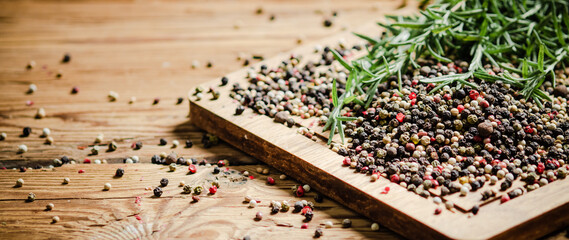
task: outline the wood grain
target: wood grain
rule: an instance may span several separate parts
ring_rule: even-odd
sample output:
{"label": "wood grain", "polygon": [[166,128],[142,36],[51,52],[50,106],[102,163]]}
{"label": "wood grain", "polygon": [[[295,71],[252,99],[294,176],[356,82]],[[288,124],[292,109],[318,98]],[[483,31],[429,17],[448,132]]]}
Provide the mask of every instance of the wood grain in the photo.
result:
{"label": "wood grain", "polygon": [[[95,1],[89,0],[73,1],[31,0],[27,1],[0,1],[0,132],[7,132],[8,138],[0,143],[0,167],[50,165],[52,160],[65,155],[82,162],[85,158],[107,160],[112,163],[121,163],[124,158],[136,155],[146,164],[155,153],[175,151],[181,156],[216,161],[224,158],[231,162],[231,169],[254,171],[259,165],[234,166],[238,164],[258,164],[256,160],[224,143],[205,150],[199,141],[203,132],[189,123],[186,94],[196,85],[242,68],[243,61],[235,60],[239,53],[268,57],[295,47],[299,38],[310,45],[322,38],[376,19],[387,10],[399,6],[399,1],[340,0],[294,1],[226,0],[202,1]],[[318,206],[308,231],[299,229],[303,217],[290,213],[268,216],[266,221],[254,222],[251,217],[256,212],[241,202],[245,194],[262,198],[263,202],[258,209],[266,213],[269,200],[297,200],[288,189],[298,182],[277,180],[277,186],[266,186],[264,175],[243,184],[222,188],[215,197],[204,196],[198,204],[190,204],[174,185],[161,199],[147,198],[151,194],[143,189],[148,185],[155,185],[159,177],[169,177],[175,186],[180,178],[187,182],[207,180],[209,175],[184,176],[183,172],[169,173],[163,167],[152,165],[128,165],[126,175],[121,179],[112,178],[113,171],[122,165],[74,165],[47,171],[32,170],[22,173],[12,170],[0,170],[0,239],[84,239],[93,238],[116,239],[156,238],[239,239],[248,233],[254,239],[311,238],[315,228],[325,220],[333,221],[335,227],[324,232],[326,238],[339,239],[383,238],[390,239],[401,238],[383,226],[381,232],[370,232],[369,220],[328,199]],[[105,146],[98,156],[89,156],[93,141],[100,132],[105,135],[103,145],[115,140],[120,147],[114,152],[105,152]],[[160,137],[169,141],[193,139],[194,148],[158,146]],[[44,127],[49,127],[56,142],[51,146],[43,144],[46,139],[38,137]],[[330,17],[333,11],[339,12],[331,28],[322,28],[322,20]],[[355,227],[347,229],[338,227],[344,218],[352,218]],[[38,200],[32,203],[23,202],[30,190],[37,194]],[[24,126],[29,126],[34,130],[30,137],[19,138]],[[107,102],[109,90],[121,94],[116,102]],[[33,119],[39,107],[46,109],[47,116],[42,119]],[[30,150],[26,153],[17,155],[16,150],[19,144],[26,144]],[[38,85],[38,91],[30,95],[25,94],[30,83]],[[145,147],[136,151],[129,147],[135,141],[142,141]],[[65,53],[70,53],[72,61],[61,65],[60,60]],[[25,180],[24,188],[12,188],[19,177]],[[110,182],[114,188],[108,192],[101,192],[104,182]],[[55,209],[50,212],[43,211],[48,202],[55,203]],[[32,60],[37,63],[34,69],[26,71],[25,66]],[[134,205],[135,197],[144,194],[141,206]],[[59,224],[50,224],[53,214],[62,218]],[[71,183],[65,186],[60,183],[64,177],[71,177]],[[69,94],[74,85],[81,89],[77,95]],[[293,224],[292,228],[277,226],[278,222]],[[212,69],[204,67],[208,60],[214,61]],[[201,64],[195,69],[190,68],[195,59]],[[138,99],[134,104],[127,104],[132,95]],[[181,105],[175,104],[179,96],[185,99]],[[152,105],[154,98],[160,98],[160,104]],[[35,102],[31,107],[24,104],[27,100]],[[258,8],[263,8],[263,14],[254,14]],[[62,79],[55,78],[58,71],[63,74]],[[87,173],[77,174],[78,169],[85,169]],[[310,200],[314,193],[310,193],[304,198]],[[268,21],[271,15],[275,16],[275,21]]]}
{"label": "wood grain", "polygon": [[[276,168],[290,173],[294,178],[304,180],[316,189],[325,193],[330,197],[354,210],[379,222],[408,238],[421,239],[500,239],[537,238],[561,228],[569,223],[569,215],[563,214],[569,207],[569,196],[560,190],[569,187],[569,180],[560,180],[534,191],[527,193],[504,204],[499,204],[500,197],[508,192],[500,191],[497,196],[485,202],[481,201],[481,191],[499,186],[487,186],[464,197],[456,193],[443,197],[444,200],[454,202],[456,207],[455,211],[444,211],[439,215],[435,215],[434,211],[437,206],[431,198],[424,198],[408,191],[384,178],[372,183],[369,176],[361,174],[354,174],[353,170],[342,166],[343,157],[330,150],[326,144],[327,133],[322,133],[323,140],[313,141],[297,133],[297,129],[274,123],[268,116],[255,114],[251,109],[246,109],[243,115],[234,115],[234,110],[239,103],[229,98],[230,87],[220,87],[221,97],[217,100],[192,100],[190,108],[191,117],[194,124],[206,130],[216,134],[229,143]],[[270,68],[275,67],[287,56],[294,54],[310,59],[318,57],[309,46],[302,46],[290,52],[282,54],[257,65],[264,64]],[[242,86],[247,86],[247,69],[242,69],[227,75],[231,83],[238,83]],[[331,45],[340,38],[345,38],[349,42],[357,40],[346,32],[322,41],[323,45]],[[477,215],[472,217],[467,213],[477,204],[485,204]],[[508,191],[524,186],[519,180]],[[389,194],[380,194],[385,187],[391,188]],[[306,120],[299,123],[307,127],[312,120]],[[203,85],[207,86],[214,83],[210,82]]]}
{"label": "wood grain", "polygon": [[[0,179],[0,239],[11,239],[25,237],[59,239],[67,238],[96,239],[130,239],[143,238],[147,239],[182,238],[217,239],[239,239],[248,234],[254,239],[279,238],[290,236],[301,239],[310,239],[316,228],[323,227],[322,222],[332,221],[335,227],[331,229],[324,229],[324,233],[327,238],[376,238],[395,239],[399,238],[387,229],[376,232],[370,230],[370,221],[328,199],[316,204],[314,219],[309,224],[309,229],[300,229],[304,217],[291,211],[271,215],[269,205],[272,200],[292,202],[302,200],[313,201],[314,191],[308,193],[302,198],[294,197],[290,189],[299,183],[290,179],[284,180],[278,179],[281,173],[273,169],[269,175],[256,174],[256,167],[268,168],[266,165],[252,165],[230,166],[228,173],[212,174],[213,167],[199,166],[196,174],[188,175],[186,167],[181,167],[173,173],[165,166],[146,164],[118,164],[96,165],[82,164],[80,165],[68,165],[52,170],[29,170],[23,173],[15,170],[1,170]],[[207,186],[217,178],[221,186],[215,195],[203,193],[199,202],[192,204],[191,195],[184,194],[178,184],[182,180],[192,186]],[[157,187],[161,178],[168,178],[170,183],[164,190],[164,194],[159,198],[153,197],[152,191],[145,190],[147,186]],[[247,194],[261,201],[257,208],[251,209],[243,200]],[[340,228],[343,218],[351,218],[354,224],[351,229]],[[125,169],[125,175],[121,178],[113,178],[117,166]],[[24,187],[13,188],[15,181],[19,178],[25,179]],[[29,192],[36,193],[36,200],[32,202],[24,202]],[[276,186],[268,186],[265,182],[268,176],[276,178]],[[253,219],[257,211],[263,212],[265,217],[261,222]],[[113,184],[110,191],[101,191],[106,182]],[[248,171],[256,178],[250,179],[242,175],[241,171]],[[49,203],[56,205],[52,211],[45,211],[45,207]],[[59,216],[61,221],[51,225],[52,216]],[[63,177],[69,177],[71,181],[66,185],[61,185]],[[84,169],[85,173],[78,173],[78,169]]]}

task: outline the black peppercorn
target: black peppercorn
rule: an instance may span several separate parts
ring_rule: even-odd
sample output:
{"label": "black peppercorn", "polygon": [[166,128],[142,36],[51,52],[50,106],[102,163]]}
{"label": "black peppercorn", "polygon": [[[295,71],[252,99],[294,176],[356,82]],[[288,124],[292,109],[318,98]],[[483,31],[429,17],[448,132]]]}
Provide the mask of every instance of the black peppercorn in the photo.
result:
{"label": "black peppercorn", "polygon": [[213,170],[213,174],[217,174],[220,173],[220,168],[217,166],[215,166]]}
{"label": "black peppercorn", "polygon": [[65,53],[67,54],[64,54],[63,59],[62,57],[61,63],[69,63],[71,59],[71,57],[69,53]]}
{"label": "black peppercorn", "polygon": [[30,127],[24,127],[23,130],[23,132],[21,136],[23,137],[27,137],[31,134],[32,130]]}
{"label": "black peppercorn", "polygon": [[162,178],[160,181],[160,183],[162,187],[166,187],[167,186],[169,182],[167,178]]}
{"label": "black peppercorn", "polygon": [[161,146],[167,145],[167,140],[163,138],[162,137],[159,141],[159,145],[163,145]]}
{"label": "black peppercorn", "polygon": [[330,19],[325,19],[323,23],[324,26],[327,27],[331,27],[333,23]]}
{"label": "black peppercorn", "polygon": [[477,205],[476,205],[471,209],[473,210],[471,210],[474,215],[476,215],[477,214],[479,210],[479,206]]}
{"label": "black peppercorn", "polygon": [[235,115],[241,115],[244,111],[245,110],[243,106],[241,105],[240,105],[236,108],[235,113]]}
{"label": "black peppercorn", "polygon": [[186,140],[185,144],[186,148],[192,148],[193,147],[193,143],[192,140],[188,139],[189,140]]}
{"label": "black peppercorn", "polygon": [[305,220],[303,221],[307,222],[311,221],[313,217],[314,216],[313,211],[309,210],[303,215],[305,216]]}
{"label": "black peppercorn", "polygon": [[151,163],[156,164],[158,164],[162,162],[160,161],[161,159],[159,155],[153,155],[151,158]]}
{"label": "black peppercorn", "polygon": [[315,231],[314,236],[314,238],[320,238],[323,234],[323,232],[321,228],[317,228]]}
{"label": "black peppercorn", "polygon": [[70,163],[70,159],[66,156],[62,156],[60,160],[61,160],[62,164],[68,164]]}
{"label": "black peppercorn", "polygon": [[176,104],[178,105],[182,103],[184,99],[183,97],[179,97],[177,100]]}
{"label": "black peppercorn", "polygon": [[118,177],[122,177],[124,174],[124,169],[120,168],[118,168],[115,173],[115,176]]}
{"label": "black peppercorn", "polygon": [[138,150],[142,148],[143,147],[143,143],[141,141],[137,141],[134,145],[134,150]]}
{"label": "black peppercorn", "polygon": [[157,187],[153,190],[154,196],[159,197],[163,194],[163,192],[161,188],[159,187]]}
{"label": "black peppercorn", "polygon": [[299,212],[303,209],[304,205],[301,201],[297,201],[296,203],[295,201],[294,208],[293,212]]}
{"label": "black peppercorn", "polygon": [[182,157],[181,157],[177,159],[176,164],[181,165],[187,165],[187,163],[188,163],[186,159]]}
{"label": "black peppercorn", "polygon": [[221,85],[219,86],[223,86],[227,85],[227,84],[229,80],[228,78],[224,76],[224,77],[221,78]]}

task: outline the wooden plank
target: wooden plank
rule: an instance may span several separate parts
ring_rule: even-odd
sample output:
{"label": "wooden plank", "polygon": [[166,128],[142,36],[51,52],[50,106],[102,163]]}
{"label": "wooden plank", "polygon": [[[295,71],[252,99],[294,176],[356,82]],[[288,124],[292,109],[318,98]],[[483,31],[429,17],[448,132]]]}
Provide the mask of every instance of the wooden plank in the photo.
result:
{"label": "wooden plank", "polygon": [[[248,108],[240,117],[233,114],[238,103],[229,97],[230,87],[218,88],[222,96],[217,100],[191,101],[190,112],[193,124],[219,136],[227,142],[276,168],[286,172],[297,179],[307,182],[330,197],[362,214],[382,223],[397,232],[409,238],[424,239],[456,238],[461,239],[498,239],[517,238],[521,236],[532,238],[542,236],[563,226],[569,218],[567,215],[559,214],[569,207],[569,196],[558,190],[569,186],[569,181],[559,181],[544,188],[549,190],[537,190],[526,194],[503,205],[489,204],[483,206],[479,214],[471,218],[467,212],[475,205],[482,204],[480,191],[469,193],[466,198],[454,194],[444,198],[455,202],[461,211],[445,211],[437,216],[433,214],[436,206],[430,198],[426,199],[409,192],[383,178],[370,184],[369,177],[361,174],[354,174],[352,170],[341,166],[343,157],[329,150],[324,141],[313,141],[296,133],[296,128],[289,128],[281,124],[274,123],[272,119],[263,115],[258,115]],[[271,68],[279,64],[282,59],[291,54],[297,54],[307,58],[317,58],[312,52],[312,46],[302,46],[288,53],[283,54],[259,64],[264,64]],[[231,83],[238,83],[242,86],[247,86],[245,75],[248,69],[246,68],[227,75]],[[346,33],[322,41],[321,45],[331,45],[340,38],[355,41]],[[392,189],[388,194],[379,194],[386,185]],[[551,223],[539,220],[555,216],[555,221]],[[202,86],[212,86],[218,81],[213,81]],[[305,120],[300,124],[309,124],[311,120]],[[514,186],[522,186],[521,182],[517,182]]]}
{"label": "wooden plank", "polygon": [[[394,234],[385,228],[377,232],[370,231],[370,221],[326,198],[323,203],[316,203],[314,219],[310,221],[308,230],[299,228],[305,217],[291,211],[271,215],[269,205],[272,200],[293,202],[301,200],[313,201],[314,191],[308,193],[302,198],[295,197],[290,190],[293,186],[301,184],[291,179],[279,180],[281,173],[272,168],[270,175],[262,175],[255,172],[258,167],[269,168],[265,165],[251,165],[229,166],[229,174],[212,174],[213,167],[199,166],[196,174],[188,175],[185,166],[172,173],[165,166],[148,164],[109,164],[103,165],[77,164],[46,171],[32,170],[23,173],[15,170],[0,170],[0,239],[13,239],[32,236],[34,238],[131,239],[140,238],[157,239],[170,238],[239,239],[248,234],[254,239],[281,238],[288,236],[306,239],[311,237],[315,229],[323,226],[324,221],[331,221],[335,227],[323,230],[327,238],[364,238],[399,239]],[[191,195],[182,194],[182,188],[177,185],[182,180],[191,185],[206,185],[217,178],[221,186],[215,195],[202,194],[199,202],[191,204]],[[164,176],[171,181],[160,198],[155,198],[151,191],[144,190],[148,186],[157,186]],[[242,201],[247,194],[261,201],[257,208],[248,208],[248,204]],[[340,228],[343,218],[353,219],[353,227],[349,229]],[[116,167],[123,167],[126,174],[121,178],[113,178]],[[36,194],[36,201],[29,203],[24,201],[30,191]],[[24,187],[12,188],[17,178],[25,179]],[[258,210],[265,214],[263,221],[252,220]],[[277,178],[275,186],[266,185],[266,177]],[[107,181],[113,185],[111,191],[102,191],[102,187]],[[250,179],[242,175],[241,171],[249,171],[256,179]],[[61,184],[63,176],[71,178],[71,182],[65,186]],[[59,216],[62,221],[51,225],[52,216]],[[48,203],[52,203],[56,206],[50,211],[43,210]],[[85,173],[78,174],[78,169],[84,169]]]}

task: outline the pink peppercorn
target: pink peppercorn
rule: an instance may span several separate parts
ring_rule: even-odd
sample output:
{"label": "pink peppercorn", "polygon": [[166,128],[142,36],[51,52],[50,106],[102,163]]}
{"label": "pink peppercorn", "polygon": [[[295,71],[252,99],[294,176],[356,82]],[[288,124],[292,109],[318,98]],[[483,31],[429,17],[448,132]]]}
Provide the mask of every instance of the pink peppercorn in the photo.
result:
{"label": "pink peppercorn", "polygon": [[447,101],[452,99],[451,95],[449,94],[444,94],[443,97],[443,99],[447,100]]}
{"label": "pink peppercorn", "polygon": [[483,108],[487,108],[489,107],[489,103],[485,100],[483,100],[479,102],[479,106]]}
{"label": "pink peppercorn", "polygon": [[509,198],[508,194],[503,194],[505,195],[502,195],[501,199],[501,203],[504,203],[510,200],[510,196]]}
{"label": "pink peppercorn", "polygon": [[397,174],[394,174],[390,177],[390,181],[395,183],[399,183],[399,179],[400,180],[398,175]]}
{"label": "pink peppercorn", "polygon": [[382,192],[380,193],[382,194],[386,194],[390,191],[390,187],[386,186]]}
{"label": "pink peppercorn", "polygon": [[84,159],[84,164],[90,164],[91,162],[91,160],[87,158]]}
{"label": "pink peppercorn", "polygon": [[191,166],[190,164],[188,168],[189,172],[189,173],[193,174],[197,172],[197,170],[196,166],[192,164]]}
{"label": "pink peppercorn", "polygon": [[409,94],[409,99],[411,100],[416,99],[416,93],[412,92]]}
{"label": "pink peppercorn", "polygon": [[459,110],[459,114],[460,113],[466,108],[462,105],[458,105],[457,108]]}
{"label": "pink peppercorn", "polygon": [[351,161],[349,157],[345,157],[343,161],[343,165],[345,166],[349,166],[351,163]]}
{"label": "pink peppercorn", "polygon": [[308,228],[308,224],[307,223],[303,223],[301,226],[301,229],[307,229]]}
{"label": "pink peppercorn", "polygon": [[275,184],[275,180],[271,177],[267,177],[267,183],[270,185],[274,185]]}
{"label": "pink peppercorn", "polygon": [[301,197],[303,196],[305,192],[304,193],[304,188],[302,186],[298,186],[296,191],[295,193],[297,197]]}
{"label": "pink peppercorn", "polygon": [[438,207],[436,208],[434,213],[436,214],[434,215],[440,215],[438,214],[442,213],[442,208],[440,207]]}
{"label": "pink peppercorn", "polygon": [[85,173],[85,170],[81,169],[77,172],[80,173]]}
{"label": "pink peppercorn", "polygon": [[405,118],[405,115],[403,113],[399,113],[396,115],[396,119],[400,122],[403,122]]}
{"label": "pink peppercorn", "polygon": [[471,90],[469,93],[469,97],[473,100],[476,100],[479,96],[479,92],[475,90]]}
{"label": "pink peppercorn", "polygon": [[209,188],[209,193],[213,195],[214,194],[217,192],[217,187],[215,186],[213,186]]}

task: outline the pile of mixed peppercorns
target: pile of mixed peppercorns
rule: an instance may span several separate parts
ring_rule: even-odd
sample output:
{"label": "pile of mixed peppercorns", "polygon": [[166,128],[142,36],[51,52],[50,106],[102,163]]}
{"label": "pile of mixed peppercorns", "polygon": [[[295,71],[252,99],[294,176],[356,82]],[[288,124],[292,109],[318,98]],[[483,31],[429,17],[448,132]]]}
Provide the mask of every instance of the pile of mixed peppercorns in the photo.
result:
{"label": "pile of mixed peppercorns", "polygon": [[[421,67],[402,77],[402,91],[397,90],[398,79],[394,77],[380,85],[371,105],[367,110],[355,103],[349,104],[340,111],[343,116],[358,118],[345,124],[344,133],[347,138],[347,144],[332,143],[330,149],[345,157],[344,164],[359,172],[371,175],[373,180],[383,176],[418,194],[426,197],[430,196],[429,189],[440,187],[442,195],[460,192],[462,196],[481,188],[486,184],[494,185],[499,183],[499,190],[508,192],[509,199],[519,196],[523,191],[509,189],[514,181],[520,179],[528,184],[524,186],[530,191],[566,176],[569,165],[564,164],[569,152],[569,125],[567,111],[567,92],[565,75],[559,71],[556,87],[547,80],[542,87],[544,91],[555,97],[553,102],[545,102],[542,109],[531,100],[527,100],[514,87],[499,81],[491,83],[472,78],[467,81],[478,84],[478,89],[467,86],[445,86],[430,94],[437,85],[421,83],[422,79],[460,73],[469,69],[466,61],[443,64],[426,59],[419,62]],[[257,70],[251,69],[247,77],[250,86],[234,85],[230,96],[258,114],[274,117],[276,122],[287,123],[292,120],[291,114],[303,118],[318,117],[323,125],[333,108],[331,99],[334,79],[338,81],[338,96],[343,93],[348,73],[333,63],[334,59],[330,49],[317,46],[314,51],[322,55],[318,61],[299,64],[301,58],[294,55],[272,70],[263,65]],[[338,52],[343,56],[349,56],[362,47],[345,48],[341,42]],[[503,69],[488,65],[484,68],[490,75],[503,74]],[[313,138],[314,132],[303,127],[300,133]],[[493,195],[490,190],[483,193],[483,200]],[[236,111],[237,116],[245,110],[240,105]],[[361,101],[365,100],[362,95],[356,97]]]}

